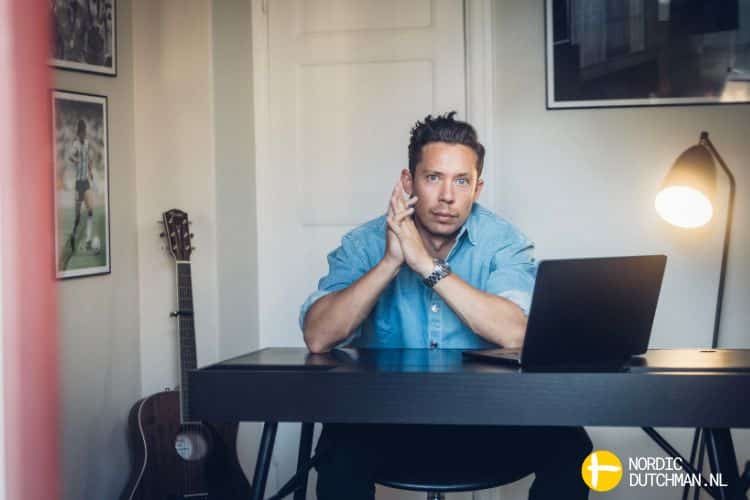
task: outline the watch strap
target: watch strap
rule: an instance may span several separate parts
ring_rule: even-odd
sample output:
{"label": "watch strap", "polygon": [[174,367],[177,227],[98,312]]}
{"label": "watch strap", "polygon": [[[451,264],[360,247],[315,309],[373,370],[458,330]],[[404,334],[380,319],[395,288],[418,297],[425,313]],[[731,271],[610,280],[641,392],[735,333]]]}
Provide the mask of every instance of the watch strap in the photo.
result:
{"label": "watch strap", "polygon": [[450,266],[442,259],[434,259],[435,267],[432,273],[423,279],[423,283],[429,288],[433,288],[439,281],[449,275],[451,272]]}

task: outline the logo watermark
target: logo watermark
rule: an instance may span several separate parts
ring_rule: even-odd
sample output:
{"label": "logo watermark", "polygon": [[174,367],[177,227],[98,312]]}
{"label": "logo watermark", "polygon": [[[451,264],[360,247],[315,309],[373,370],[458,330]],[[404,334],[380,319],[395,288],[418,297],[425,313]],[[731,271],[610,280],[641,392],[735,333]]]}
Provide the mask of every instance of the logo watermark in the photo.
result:
{"label": "logo watermark", "polygon": [[683,487],[687,486],[696,487],[727,487],[720,473],[710,473],[707,477],[700,474],[692,474],[684,469],[682,459],[678,457],[656,457],[646,456],[628,457],[626,472],[618,456],[607,450],[596,450],[587,456],[581,467],[582,478],[590,489],[599,492],[605,492],[613,489],[618,486],[626,474],[628,487]]}

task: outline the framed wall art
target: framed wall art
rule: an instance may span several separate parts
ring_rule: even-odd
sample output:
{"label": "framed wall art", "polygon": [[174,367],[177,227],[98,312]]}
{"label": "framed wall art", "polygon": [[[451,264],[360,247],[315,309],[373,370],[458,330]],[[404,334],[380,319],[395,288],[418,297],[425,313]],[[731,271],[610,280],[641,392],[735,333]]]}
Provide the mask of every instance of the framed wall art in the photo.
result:
{"label": "framed wall art", "polygon": [[117,72],[116,59],[116,0],[50,0],[51,14],[52,47],[51,64],[59,68],[115,76]]}
{"label": "framed wall art", "polygon": [[106,97],[58,90],[52,91],[53,128],[53,172],[55,184],[55,222],[56,274],[58,278],[70,278],[110,273],[111,268],[110,251],[109,177],[108,150],[108,110]]}
{"label": "framed wall art", "polygon": [[750,0],[546,0],[545,10],[547,109],[604,107],[703,104],[729,104],[750,102]]}

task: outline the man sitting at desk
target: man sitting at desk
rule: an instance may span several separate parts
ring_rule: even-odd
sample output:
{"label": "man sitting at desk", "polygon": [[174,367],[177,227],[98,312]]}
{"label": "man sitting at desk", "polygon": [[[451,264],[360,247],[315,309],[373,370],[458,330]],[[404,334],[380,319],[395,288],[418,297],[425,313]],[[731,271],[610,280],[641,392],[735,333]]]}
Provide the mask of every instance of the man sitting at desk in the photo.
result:
{"label": "man sitting at desk", "polygon": [[[438,117],[428,116],[412,128],[409,149],[409,170],[403,169],[389,200],[387,214],[354,229],[343,237],[341,246],[328,255],[329,271],[302,307],[300,321],[309,350],[318,354],[343,345],[362,348],[445,348],[520,347],[523,342],[536,271],[532,243],[511,224],[476,203],[484,184],[481,176],[485,151],[471,125],[454,119],[454,112]],[[455,461],[465,467],[468,460],[476,469],[497,471],[511,482],[532,473],[537,474],[529,493],[531,499],[588,498],[588,489],[581,477],[580,466],[593,447],[584,428],[549,427],[358,425],[325,425],[317,449],[323,454],[318,469],[318,499],[373,499],[378,468],[385,464],[401,463],[406,471],[414,462],[429,470],[429,461]]]}

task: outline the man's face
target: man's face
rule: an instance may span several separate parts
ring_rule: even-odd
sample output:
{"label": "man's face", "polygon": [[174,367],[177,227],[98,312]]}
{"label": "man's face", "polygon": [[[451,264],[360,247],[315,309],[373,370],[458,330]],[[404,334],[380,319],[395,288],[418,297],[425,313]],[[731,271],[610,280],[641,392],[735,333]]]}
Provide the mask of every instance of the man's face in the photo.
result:
{"label": "man's face", "polygon": [[422,149],[422,159],[416,167],[413,178],[407,169],[402,172],[402,182],[406,191],[412,196],[418,196],[415,211],[416,222],[434,236],[449,237],[455,234],[462,226],[470,214],[472,205],[478,198],[483,186],[483,180],[478,178],[477,165],[477,154],[466,145],[436,142],[425,145]]}

